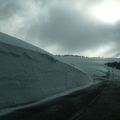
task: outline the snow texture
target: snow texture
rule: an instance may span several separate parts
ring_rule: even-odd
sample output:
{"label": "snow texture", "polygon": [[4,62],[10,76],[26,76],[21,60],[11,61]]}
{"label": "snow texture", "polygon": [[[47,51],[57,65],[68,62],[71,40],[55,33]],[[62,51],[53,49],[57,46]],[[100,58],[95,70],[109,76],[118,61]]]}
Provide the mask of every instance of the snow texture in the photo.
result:
{"label": "snow texture", "polygon": [[52,96],[56,94],[71,90],[78,87],[82,87],[87,85],[91,83],[92,81],[85,73],[71,66],[64,63],[60,62],[46,52],[32,45],[10,36],[0,33],[0,110],[11,107],[21,106],[25,104],[29,104],[34,102],[39,101]]}
{"label": "snow texture", "polygon": [[91,78],[96,79],[101,79],[105,78],[108,71],[110,71],[110,75],[109,78],[106,79],[120,79],[120,70],[115,69],[107,67],[106,65],[105,67],[105,63],[109,62],[120,61],[120,59],[118,58],[90,58],[86,57],[76,56],[66,55],[68,56],[56,56],[56,58],[63,62],[68,64],[84,72],[90,76]]}

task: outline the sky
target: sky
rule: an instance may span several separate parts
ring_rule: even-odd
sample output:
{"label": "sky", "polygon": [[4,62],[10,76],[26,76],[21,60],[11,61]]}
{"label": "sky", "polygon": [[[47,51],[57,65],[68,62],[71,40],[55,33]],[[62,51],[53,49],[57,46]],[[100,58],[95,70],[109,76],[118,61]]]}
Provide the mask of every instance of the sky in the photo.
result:
{"label": "sky", "polygon": [[33,44],[51,53],[56,54],[71,54],[92,57],[120,57],[120,0],[0,0],[0,32],[6,33],[16,37]]}

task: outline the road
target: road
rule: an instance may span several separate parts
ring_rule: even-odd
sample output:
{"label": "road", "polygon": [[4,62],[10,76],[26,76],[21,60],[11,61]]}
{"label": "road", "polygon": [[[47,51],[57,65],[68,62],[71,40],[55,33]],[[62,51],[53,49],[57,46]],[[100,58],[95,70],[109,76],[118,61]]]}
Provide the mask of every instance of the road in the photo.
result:
{"label": "road", "polygon": [[25,109],[18,110],[8,115],[1,117],[0,120],[120,120],[120,81],[105,81],[98,84],[79,91],[73,93],[56,99],[46,103]]}

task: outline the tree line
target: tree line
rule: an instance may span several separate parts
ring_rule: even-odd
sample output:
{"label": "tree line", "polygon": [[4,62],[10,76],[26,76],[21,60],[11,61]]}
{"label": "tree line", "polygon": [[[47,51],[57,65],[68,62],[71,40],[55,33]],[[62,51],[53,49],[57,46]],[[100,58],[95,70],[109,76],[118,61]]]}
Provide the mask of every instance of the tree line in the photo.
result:
{"label": "tree line", "polygon": [[110,63],[105,63],[105,65],[107,65],[108,67],[117,68],[115,69],[120,69],[120,62],[112,62]]}

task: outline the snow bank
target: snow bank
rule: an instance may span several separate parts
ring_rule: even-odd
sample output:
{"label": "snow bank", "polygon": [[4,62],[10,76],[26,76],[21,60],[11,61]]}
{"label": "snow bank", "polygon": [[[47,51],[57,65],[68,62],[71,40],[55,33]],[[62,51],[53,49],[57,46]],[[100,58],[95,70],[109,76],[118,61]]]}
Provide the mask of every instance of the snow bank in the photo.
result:
{"label": "snow bank", "polygon": [[37,101],[43,100],[43,99],[65,91],[68,91],[75,88],[85,86],[91,83],[92,80],[84,73],[79,70],[72,67],[66,64],[62,63],[55,59],[47,53],[36,47],[31,45],[12,37],[0,33],[0,109],[17,106],[25,104],[28,104]]}

